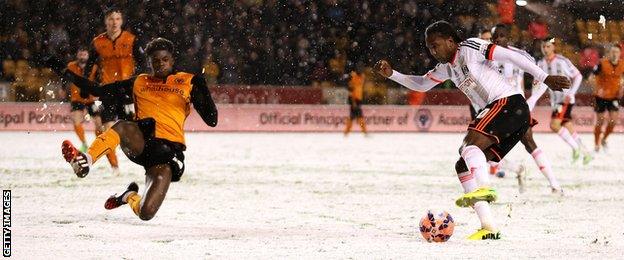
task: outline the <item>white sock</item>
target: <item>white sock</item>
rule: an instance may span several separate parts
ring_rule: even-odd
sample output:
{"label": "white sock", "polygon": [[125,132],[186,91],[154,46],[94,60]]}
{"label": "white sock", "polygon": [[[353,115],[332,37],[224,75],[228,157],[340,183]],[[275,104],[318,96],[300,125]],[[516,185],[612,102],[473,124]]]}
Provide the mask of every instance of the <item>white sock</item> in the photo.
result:
{"label": "white sock", "polygon": [[494,232],[498,231],[495,225],[494,220],[489,203],[485,201],[479,201],[475,203],[473,207],[480,220],[482,228],[486,229],[490,231],[494,231]]}
{"label": "white sock", "polygon": [[470,172],[473,173],[479,186],[488,186],[489,182],[488,165],[484,154],[477,146],[472,145],[465,147],[462,151],[461,156],[464,160]]}
{"label": "white sock", "polygon": [[465,171],[467,172],[458,173],[458,177],[463,188],[465,193],[468,193],[473,191],[477,189],[478,185],[476,179],[474,178],[474,174],[469,171]]}
{"label": "white sock", "polygon": [[577,142],[572,136],[567,128],[563,127],[558,131],[558,134],[564,141],[570,145],[572,149],[576,150],[579,149],[579,146]]}
{"label": "white sock", "polygon": [[557,190],[561,189],[560,185],[557,180],[552,171],[552,168],[550,163],[546,156],[545,156],[540,148],[536,148],[531,154],[534,159],[534,160],[541,172],[542,172],[549,182],[551,187]]}
{"label": "white sock", "polygon": [[583,144],[582,140],[576,131],[572,132],[574,133],[571,133],[572,138],[576,141],[579,146],[580,149],[585,153],[589,152],[588,151],[584,144]]}

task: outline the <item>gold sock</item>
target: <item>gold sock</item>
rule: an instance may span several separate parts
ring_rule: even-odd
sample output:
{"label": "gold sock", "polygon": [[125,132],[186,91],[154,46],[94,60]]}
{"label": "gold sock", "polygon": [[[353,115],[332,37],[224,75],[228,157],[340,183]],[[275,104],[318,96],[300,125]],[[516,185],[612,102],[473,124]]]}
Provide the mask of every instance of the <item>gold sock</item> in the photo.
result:
{"label": "gold sock", "polygon": [[127,201],[128,204],[133,211],[139,217],[140,209],[141,196],[139,195],[135,192],[134,192],[128,196]]}
{"label": "gold sock", "polygon": [[114,151],[119,144],[120,140],[119,134],[112,128],[107,130],[97,137],[94,141],[89,148],[87,153],[91,156],[93,164],[100,158],[104,155]]}
{"label": "gold sock", "polygon": [[86,143],[85,133],[84,126],[83,128],[82,124],[74,124],[74,129],[76,133],[80,140],[83,144]]}

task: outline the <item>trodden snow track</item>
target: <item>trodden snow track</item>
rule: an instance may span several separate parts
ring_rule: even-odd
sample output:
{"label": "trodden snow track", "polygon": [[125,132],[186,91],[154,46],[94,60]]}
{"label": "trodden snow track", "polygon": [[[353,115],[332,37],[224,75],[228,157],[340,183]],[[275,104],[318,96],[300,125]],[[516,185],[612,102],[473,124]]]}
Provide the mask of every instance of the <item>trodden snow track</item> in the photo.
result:
{"label": "trodden snow track", "polygon": [[[572,165],[570,149],[554,134],[539,134],[535,140],[547,154],[565,190],[565,196],[552,195],[545,180],[521,145],[506,158],[524,163],[529,170],[526,193],[519,194],[513,173],[508,173],[506,178],[492,180],[500,198],[493,208],[504,238],[498,241],[468,241],[464,238],[478,228],[478,219],[471,210],[456,207],[453,202],[462,190],[453,169],[462,134],[374,134],[368,139],[356,133],[346,139],[340,134],[219,134],[197,133],[187,134],[186,171],[180,182],[172,184],[163,204],[155,218],[147,222],[139,220],[127,206],[107,212],[102,205],[109,195],[121,192],[130,181],[138,181],[143,192],[143,169],[119,154],[122,176],[112,177],[105,157],[100,160],[85,179],[76,178],[60,154],[60,143],[65,138],[76,139],[72,132],[45,133],[3,132],[0,165],[0,188],[12,190],[12,256],[18,259],[51,258],[165,258],[174,259],[224,257],[233,258],[481,258],[503,259],[535,257],[576,258],[620,258],[624,252],[624,231],[621,218],[624,214],[624,167],[623,163],[624,135],[612,135],[609,154],[598,154],[590,166]],[[455,233],[448,243],[426,243],[418,232],[418,221],[428,209],[447,210],[456,220]],[[585,143],[591,143],[591,136],[583,135]]]}

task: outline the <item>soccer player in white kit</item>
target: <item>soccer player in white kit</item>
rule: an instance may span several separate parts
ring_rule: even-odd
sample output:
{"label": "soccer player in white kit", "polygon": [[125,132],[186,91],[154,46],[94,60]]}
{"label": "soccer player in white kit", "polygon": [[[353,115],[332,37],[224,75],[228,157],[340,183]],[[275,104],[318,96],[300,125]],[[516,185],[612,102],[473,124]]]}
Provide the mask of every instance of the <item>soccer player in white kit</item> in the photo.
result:
{"label": "soccer player in white kit", "polygon": [[556,90],[560,90],[570,85],[568,78],[557,76],[550,76],[520,54],[510,50],[476,38],[461,41],[456,31],[448,22],[438,21],[428,26],[425,32],[426,45],[433,57],[441,63],[423,76],[405,75],[393,70],[387,61],[381,60],[375,64],[376,72],[410,89],[423,92],[446,80],[450,79],[480,110],[476,120],[471,123],[459,151],[461,156],[455,165],[457,174],[465,193],[455,201],[459,207],[473,207],[480,219],[482,228],[467,238],[473,240],[500,239],[500,233],[494,222],[489,203],[497,199],[497,192],[489,187],[488,160],[499,161],[512,149],[530,127],[531,118],[528,106],[522,95],[505,80],[490,61],[511,62],[534,76],[537,81],[546,83],[550,87]]}
{"label": "soccer player in white kit", "polygon": [[[533,158],[536,164],[548,181],[552,192],[557,193],[562,191],[561,187],[552,171],[552,167],[548,159],[534,141],[532,128],[529,128],[521,139],[520,142],[524,145],[526,150]],[[524,71],[520,68],[512,63],[508,62],[503,63],[496,61],[491,62],[496,65],[508,83],[524,96]],[[508,45],[509,41],[509,28],[503,24],[497,24],[492,30],[493,33],[492,42],[498,46],[504,47],[524,56],[530,63],[536,63],[532,56],[525,51]],[[518,175],[520,190],[523,191],[523,181],[522,170],[518,171]],[[533,119],[530,126],[534,126],[537,122]],[[511,167],[513,163],[507,161],[506,163]]]}
{"label": "soccer player in white kit", "polygon": [[[573,150],[573,163],[579,159],[581,154],[583,154],[583,164],[588,164],[593,158],[591,154],[588,150],[582,143],[580,138],[573,127],[571,112],[575,102],[575,95],[582,81],[582,76],[579,70],[574,66],[570,60],[563,56],[555,53],[554,38],[547,38],[542,42],[541,49],[545,57],[538,61],[537,65],[550,75],[557,75],[564,76],[572,80],[571,88],[563,91],[557,91],[549,90],[550,99],[553,110],[550,126],[551,130],[559,135]],[[538,86],[532,95],[526,100],[532,110],[538,100],[546,90],[546,86]]]}

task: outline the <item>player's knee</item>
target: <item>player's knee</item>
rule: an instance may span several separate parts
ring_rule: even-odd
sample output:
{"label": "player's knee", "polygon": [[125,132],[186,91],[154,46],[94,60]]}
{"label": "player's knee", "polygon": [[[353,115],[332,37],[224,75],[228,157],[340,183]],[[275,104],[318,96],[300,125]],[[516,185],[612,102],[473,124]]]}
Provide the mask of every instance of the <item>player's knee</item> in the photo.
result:
{"label": "player's knee", "polygon": [[149,202],[144,204],[140,211],[139,218],[142,220],[147,221],[151,219],[155,216],[157,211],[158,211],[158,207],[156,207],[152,205],[151,206]]}
{"label": "player's knee", "polygon": [[457,173],[462,173],[468,171],[467,165],[466,165],[464,160],[461,158],[456,162],[455,167],[455,169]]}
{"label": "player's knee", "polygon": [[149,213],[145,213],[141,212],[139,215],[139,218],[144,221],[147,221],[152,219],[155,215],[155,213],[153,214]]}

